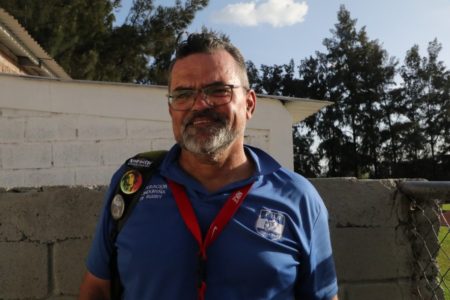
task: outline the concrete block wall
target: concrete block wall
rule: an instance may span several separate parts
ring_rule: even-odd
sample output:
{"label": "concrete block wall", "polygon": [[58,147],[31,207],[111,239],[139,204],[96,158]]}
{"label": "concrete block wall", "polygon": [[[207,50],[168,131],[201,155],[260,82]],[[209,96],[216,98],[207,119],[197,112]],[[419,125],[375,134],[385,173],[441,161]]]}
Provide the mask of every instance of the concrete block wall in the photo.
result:
{"label": "concrete block wall", "polygon": [[169,122],[146,120],[134,120],[82,115],[7,109],[0,109],[0,182],[2,187],[21,186],[66,185],[95,185],[108,183],[113,171],[127,158],[137,153],[157,149],[166,149],[174,143],[172,136]]}
{"label": "concrete block wall", "polygon": [[333,248],[336,254],[335,260],[340,283],[340,300],[414,299],[412,292],[412,270],[413,255],[406,225],[408,220],[408,201],[397,194],[396,182],[392,180],[358,180],[350,178],[347,179],[312,179],[313,183],[323,197],[329,211]]}
{"label": "concrete block wall", "polygon": [[[0,299],[76,299],[84,268],[83,264],[99,213],[105,188],[67,187],[46,187],[33,189],[0,190],[0,294]],[[317,179],[311,180],[323,197],[329,212],[332,239],[340,289],[339,300],[377,300],[381,299],[398,300],[420,299],[413,293],[416,289],[412,280],[414,257],[411,250],[413,242],[409,240],[408,229],[409,200],[397,192],[395,181],[359,180],[349,178],[339,179]]]}
{"label": "concrete block wall", "polygon": [[[168,149],[174,144],[170,118],[165,97],[166,87],[79,81],[61,81],[44,78],[24,77],[0,74],[0,188],[68,185],[103,185],[108,184],[113,171],[129,157],[141,152]],[[258,101],[258,111],[252,119],[245,134],[246,143],[262,148],[273,155],[286,167],[293,168],[292,141],[292,118],[290,114],[279,100],[263,98]]]}
{"label": "concrete block wall", "polygon": [[7,192],[0,188],[0,254],[0,299],[74,299],[78,291],[78,285],[84,270],[83,261],[89,246],[91,237],[100,211],[101,201],[105,188],[77,188],[61,187],[57,188],[17,189]]}

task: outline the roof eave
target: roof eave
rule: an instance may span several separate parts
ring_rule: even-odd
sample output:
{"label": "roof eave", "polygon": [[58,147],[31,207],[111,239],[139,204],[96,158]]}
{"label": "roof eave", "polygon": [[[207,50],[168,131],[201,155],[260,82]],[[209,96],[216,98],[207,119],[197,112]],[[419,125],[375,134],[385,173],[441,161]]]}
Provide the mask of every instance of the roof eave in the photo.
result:
{"label": "roof eave", "polygon": [[0,7],[0,40],[17,56],[25,56],[50,77],[65,79],[72,79],[56,62],[28,33],[20,24],[17,20],[3,9]]}
{"label": "roof eave", "polygon": [[321,109],[334,103],[332,102],[323,100],[319,100],[306,98],[302,98],[281,96],[271,95],[258,94],[257,96],[261,98],[266,98],[275,99],[281,101],[285,107],[292,117],[293,124],[299,123],[308,117],[316,113]]}

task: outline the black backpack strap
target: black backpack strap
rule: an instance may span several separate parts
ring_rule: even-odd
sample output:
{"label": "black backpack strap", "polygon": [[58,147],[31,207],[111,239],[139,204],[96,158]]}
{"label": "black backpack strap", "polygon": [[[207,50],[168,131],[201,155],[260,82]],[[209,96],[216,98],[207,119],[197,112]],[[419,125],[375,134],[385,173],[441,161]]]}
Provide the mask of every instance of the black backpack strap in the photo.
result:
{"label": "black backpack strap", "polygon": [[[116,185],[113,198],[111,202],[110,212],[112,216],[112,227],[110,239],[112,247],[112,251],[110,259],[111,281],[111,300],[118,300],[122,298],[123,288],[118,270],[117,253],[117,249],[115,243],[118,235],[128,219],[155,171],[158,167],[166,155],[167,151],[152,151],[139,154],[127,160],[125,164],[126,167],[121,179]],[[133,187],[127,184],[129,173],[132,177],[131,184],[132,186],[135,179],[137,183],[136,186],[137,190],[135,192]]]}

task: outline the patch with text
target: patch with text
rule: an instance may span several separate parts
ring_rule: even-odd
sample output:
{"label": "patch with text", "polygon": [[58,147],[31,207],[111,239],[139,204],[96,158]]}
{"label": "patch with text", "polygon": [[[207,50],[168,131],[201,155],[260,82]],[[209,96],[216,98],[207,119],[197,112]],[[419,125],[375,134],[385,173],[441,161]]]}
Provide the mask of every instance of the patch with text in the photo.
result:
{"label": "patch with text", "polygon": [[164,197],[167,191],[168,187],[168,185],[166,184],[150,184],[145,187],[145,188],[141,196],[140,201],[154,199],[160,199]]}

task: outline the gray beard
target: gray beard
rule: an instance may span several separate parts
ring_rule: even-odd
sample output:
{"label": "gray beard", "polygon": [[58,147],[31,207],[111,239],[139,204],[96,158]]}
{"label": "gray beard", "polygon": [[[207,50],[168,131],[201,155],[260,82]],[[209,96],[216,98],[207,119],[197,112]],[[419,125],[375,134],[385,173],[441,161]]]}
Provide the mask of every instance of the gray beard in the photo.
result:
{"label": "gray beard", "polygon": [[[184,130],[182,134],[181,141],[179,141],[180,146],[191,152],[195,154],[204,155],[215,155],[219,153],[228,147],[237,137],[237,133],[233,130],[228,130],[226,126],[219,125],[221,126],[214,126],[204,129],[189,128],[188,130]],[[204,135],[206,130],[206,137],[201,139],[197,137],[197,131],[202,129]]]}
{"label": "gray beard", "polygon": [[[178,142],[181,147],[195,154],[213,156],[224,150],[238,137],[239,133],[234,128],[228,129],[228,120],[213,109],[207,109],[202,111],[194,112],[185,120],[182,126],[182,134]],[[193,123],[197,117],[209,117],[213,122],[211,126],[205,127],[203,126],[195,127]]]}

